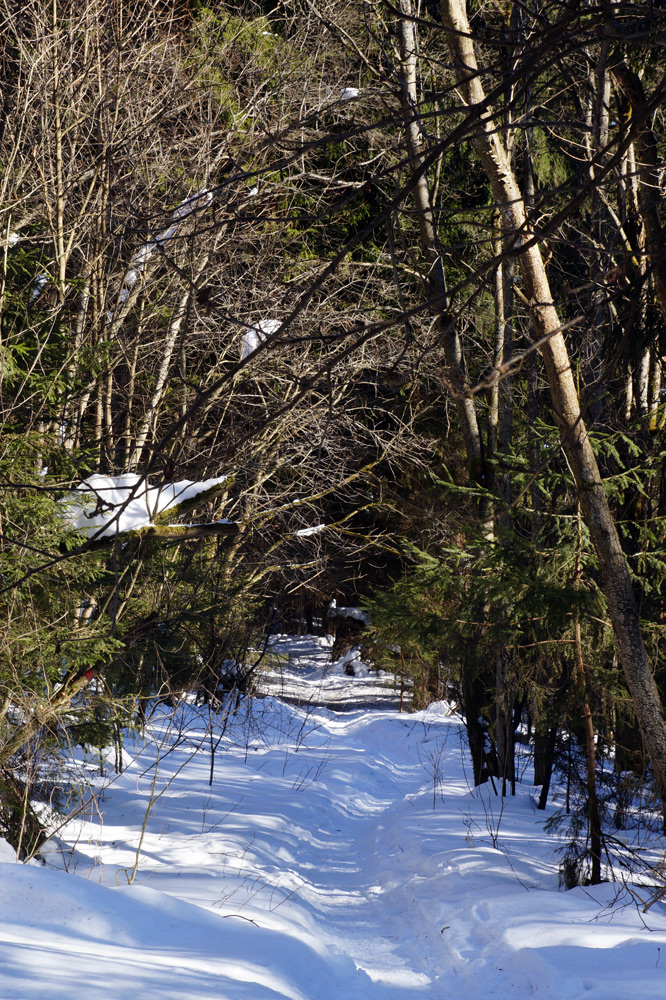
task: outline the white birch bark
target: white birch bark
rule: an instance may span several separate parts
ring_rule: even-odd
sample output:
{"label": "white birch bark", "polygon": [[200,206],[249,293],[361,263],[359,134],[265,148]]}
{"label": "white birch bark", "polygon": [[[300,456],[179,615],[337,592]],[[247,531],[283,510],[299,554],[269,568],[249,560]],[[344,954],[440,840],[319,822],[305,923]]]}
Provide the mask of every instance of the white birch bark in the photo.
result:
{"label": "white birch bark", "polygon": [[[418,222],[421,246],[428,266],[428,292],[432,300],[439,339],[443,346],[447,378],[454,397],[454,403],[464,436],[470,475],[473,481],[482,482],[484,478],[482,445],[474,402],[465,373],[463,352],[455,321],[448,314],[448,298],[443,264],[427,178],[421,173],[412,192]],[[417,43],[412,13],[412,0],[400,0],[400,10],[405,16],[398,21],[398,34],[401,66],[402,104],[406,122],[405,126],[406,140],[412,172],[416,173],[421,165],[423,156],[423,137],[418,115],[417,70]]]}

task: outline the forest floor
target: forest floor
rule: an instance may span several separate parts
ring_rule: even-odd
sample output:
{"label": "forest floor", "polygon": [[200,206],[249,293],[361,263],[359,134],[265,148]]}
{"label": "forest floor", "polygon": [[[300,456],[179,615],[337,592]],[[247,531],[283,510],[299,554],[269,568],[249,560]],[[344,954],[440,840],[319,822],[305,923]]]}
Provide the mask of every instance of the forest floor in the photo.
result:
{"label": "forest floor", "polygon": [[154,711],[143,737],[126,738],[124,773],[115,775],[111,751],[101,779],[98,759],[83,760],[99,793],[95,801],[83,792],[79,808],[32,864],[16,864],[6,844],[0,865],[0,1000],[407,1000],[481,1000],[536,997],[546,1000],[662,1000],[666,993],[666,907],[658,902],[643,914],[638,892],[615,882],[563,891],[558,878],[560,835],[543,831],[556,806],[539,813],[527,763],[514,797],[496,798],[490,785],[473,790],[463,725],[449,705],[441,702],[413,715],[397,712],[395,691],[355,662],[356,677],[347,676],[342,662],[331,668],[326,640],[284,638],[275,649],[265,697],[243,701],[228,719],[192,705]]}

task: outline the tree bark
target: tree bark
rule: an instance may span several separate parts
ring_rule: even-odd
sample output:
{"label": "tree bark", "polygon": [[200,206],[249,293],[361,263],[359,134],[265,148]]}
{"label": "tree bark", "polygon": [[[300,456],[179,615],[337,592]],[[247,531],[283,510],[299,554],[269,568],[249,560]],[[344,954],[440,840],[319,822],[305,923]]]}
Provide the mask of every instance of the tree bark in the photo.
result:
{"label": "tree bark", "polygon": [[[666,257],[664,253],[664,235],[660,220],[658,208],[661,200],[660,169],[656,138],[649,125],[644,124],[639,134],[636,150],[638,185],[638,202],[646,234],[646,250],[652,269],[657,303],[664,319],[666,320]],[[629,70],[625,63],[619,63],[612,68],[613,76],[629,102],[632,118],[640,117],[647,104],[641,80],[636,74]]]}
{"label": "tree bark", "polygon": [[[440,244],[434,218],[427,178],[421,173],[413,190],[414,205],[418,222],[421,247],[428,266],[427,288],[436,322],[438,337],[443,347],[446,367],[446,377],[453,393],[454,403],[464,436],[470,479],[485,486],[485,462],[475,406],[465,371],[463,352],[456,323],[448,313],[449,302]],[[416,172],[422,163],[423,153],[423,138],[422,127],[418,117],[417,70],[416,58],[417,47],[411,0],[400,0],[400,9],[404,17],[397,21],[401,68],[401,101],[405,117],[406,140],[412,173]]]}
{"label": "tree bark", "polygon": [[580,624],[577,620],[575,626],[576,656],[578,679],[583,697],[583,716],[585,736],[586,770],[586,782],[587,790],[591,872],[590,873],[590,884],[595,885],[601,883],[601,852],[602,838],[601,821],[596,781],[596,756],[594,724],[588,696],[586,674],[582,653],[582,646]]}
{"label": "tree bark", "polygon": [[642,640],[637,606],[626,561],[582,415],[558,313],[553,302],[545,269],[538,246],[530,243],[534,235],[528,224],[523,196],[513,173],[491,111],[487,106],[470,31],[464,0],[441,0],[442,18],[452,59],[460,97],[470,109],[470,119],[473,123],[472,142],[489,180],[495,201],[502,214],[506,235],[516,239],[516,251],[530,308],[532,323],[549,382],[553,411],[560,433],[562,445],[574,477],[581,507],[599,563],[603,587],[619,655],[658,788],[659,795],[666,815],[666,724],[658,692]]}

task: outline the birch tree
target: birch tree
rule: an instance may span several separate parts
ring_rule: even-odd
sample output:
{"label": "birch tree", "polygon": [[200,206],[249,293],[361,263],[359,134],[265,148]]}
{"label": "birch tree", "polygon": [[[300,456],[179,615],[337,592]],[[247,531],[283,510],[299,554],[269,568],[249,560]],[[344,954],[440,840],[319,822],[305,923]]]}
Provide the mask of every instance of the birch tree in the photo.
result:
{"label": "birch tree", "polygon": [[666,809],[666,725],[662,706],[641,635],[639,615],[629,571],[582,414],[560,318],[552,296],[536,233],[528,221],[524,195],[516,180],[483,86],[465,5],[461,0],[442,0],[441,10],[460,98],[469,111],[469,121],[473,123],[472,143],[488,177],[497,207],[502,215],[505,235],[517,242],[516,255],[523,279],[535,336],[535,344],[543,360],[550,388],[553,414],[560,430],[562,445],[575,481],[582,511],[598,560],[619,656],[632,697],[642,735],[647,748],[662,803]]}

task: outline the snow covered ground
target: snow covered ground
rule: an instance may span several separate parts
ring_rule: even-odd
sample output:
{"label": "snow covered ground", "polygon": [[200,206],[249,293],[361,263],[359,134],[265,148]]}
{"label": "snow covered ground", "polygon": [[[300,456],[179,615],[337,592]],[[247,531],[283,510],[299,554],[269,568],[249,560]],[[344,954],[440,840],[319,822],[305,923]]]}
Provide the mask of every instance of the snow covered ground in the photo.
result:
{"label": "snow covered ground", "polygon": [[[443,703],[417,714],[400,714],[393,708],[353,708],[368,699],[369,678],[325,670],[322,642],[282,640],[281,680],[293,693],[316,689],[316,707],[283,702],[271,696],[244,703],[227,720],[191,706],[154,714],[144,740],[126,744],[126,770],[110,780],[98,805],[81,798],[81,810],[46,848],[43,864],[16,865],[7,850],[0,865],[0,1000],[362,1000],[480,1000],[537,997],[546,1000],[661,1000],[666,994],[666,907],[656,903],[645,916],[616,885],[558,890],[556,839],[545,832],[528,783],[502,805],[489,788],[470,790],[468,757],[461,723]],[[325,707],[342,700],[345,712]]]}
{"label": "snow covered ground", "polygon": [[399,691],[389,678],[368,668],[361,660],[357,649],[351,650],[334,663],[330,662],[334,639],[332,635],[320,636],[277,636],[273,638],[270,657],[260,677],[259,690],[264,695],[270,694],[296,704],[324,706],[344,711],[357,708],[374,707],[398,708],[399,703]]}

